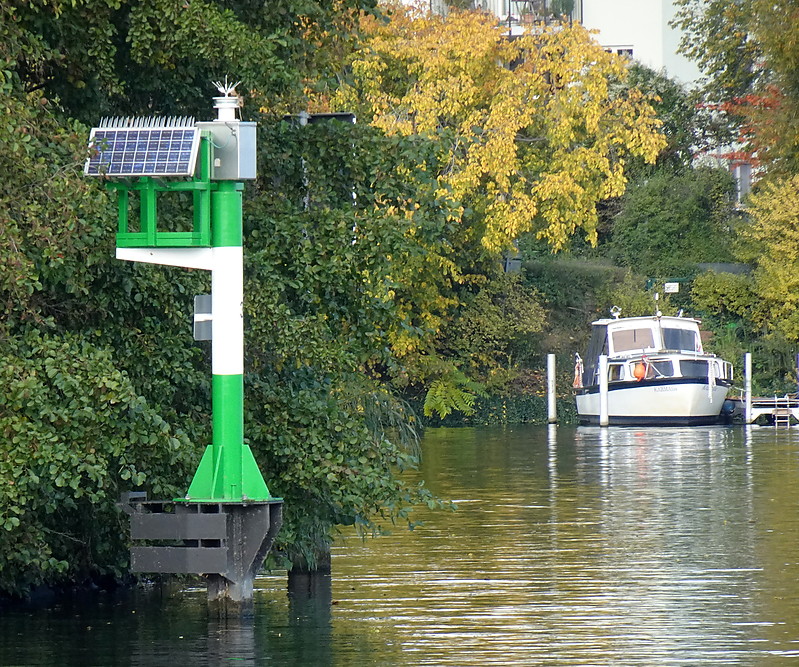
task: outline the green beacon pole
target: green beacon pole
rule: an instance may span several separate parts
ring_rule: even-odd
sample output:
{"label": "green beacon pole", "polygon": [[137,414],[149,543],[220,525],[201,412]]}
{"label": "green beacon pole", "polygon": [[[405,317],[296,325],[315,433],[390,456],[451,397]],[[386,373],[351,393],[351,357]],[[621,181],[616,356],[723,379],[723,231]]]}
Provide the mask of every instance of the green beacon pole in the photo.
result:
{"label": "green beacon pole", "polygon": [[[243,411],[244,335],[243,316],[242,182],[238,178],[254,177],[254,123],[243,123],[235,118],[240,98],[227,95],[214,99],[218,116],[216,120],[197,124],[203,132],[207,132],[214,148],[214,163],[212,167],[211,218],[212,274],[211,306],[212,338],[212,444],[207,448],[186,496],[186,500],[204,502],[211,500],[235,501],[270,500],[270,494],[248,445],[244,444]],[[226,150],[232,138],[236,146],[235,156]],[[252,176],[248,171],[248,162],[252,162]],[[252,142],[248,147],[247,139],[251,136]]]}

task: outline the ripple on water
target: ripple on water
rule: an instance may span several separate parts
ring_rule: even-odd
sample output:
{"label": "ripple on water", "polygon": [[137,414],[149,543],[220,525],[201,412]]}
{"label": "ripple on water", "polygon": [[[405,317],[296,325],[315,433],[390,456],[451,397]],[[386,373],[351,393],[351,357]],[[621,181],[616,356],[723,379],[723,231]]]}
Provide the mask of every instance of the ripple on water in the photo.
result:
{"label": "ripple on water", "polygon": [[149,592],[99,596],[85,604],[76,602],[47,610],[3,610],[0,619],[0,665],[220,665],[433,665],[674,666],[795,664],[799,654],[799,429],[609,429],[607,428],[430,429],[425,436],[422,474],[437,495],[457,501],[457,512],[418,510],[413,515],[425,524],[411,532],[397,526],[393,534],[365,542],[348,534],[333,547],[333,579],[317,578],[287,595],[285,572],[257,579],[254,619],[222,622],[207,614],[204,589],[192,588],[170,598],[156,588]]}
{"label": "ripple on water", "polygon": [[[335,549],[336,589],[345,592],[335,614],[355,623],[368,619],[381,624],[413,664],[637,664],[760,664],[766,655],[789,658],[799,633],[799,585],[779,575],[777,553],[785,551],[793,561],[798,528],[795,513],[776,513],[768,496],[776,494],[794,508],[799,494],[769,477],[785,456],[797,461],[799,439],[781,439],[772,447],[773,432],[759,431],[746,440],[743,429],[702,428],[698,429],[558,429],[557,442],[547,441],[545,429],[515,437],[493,430],[471,431],[459,445],[457,432],[428,432],[424,451],[435,449],[436,464],[448,470],[433,490],[458,502],[456,514],[423,512],[424,527],[360,545],[349,541]],[[772,602],[787,586],[789,593],[783,604]],[[785,479],[795,489],[796,468]]]}

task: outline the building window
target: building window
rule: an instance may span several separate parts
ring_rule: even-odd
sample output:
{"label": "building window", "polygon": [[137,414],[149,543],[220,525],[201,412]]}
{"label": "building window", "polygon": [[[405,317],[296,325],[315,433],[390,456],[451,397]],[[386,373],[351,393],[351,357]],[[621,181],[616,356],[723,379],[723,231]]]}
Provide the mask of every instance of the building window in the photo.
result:
{"label": "building window", "polygon": [[737,191],[737,200],[739,204],[751,190],[752,176],[752,169],[750,164],[746,163],[739,163],[732,168],[733,175],[736,181]]}
{"label": "building window", "polygon": [[616,51],[618,55],[632,59],[633,57],[633,50],[632,48],[628,48],[624,47],[626,48],[620,48]]}

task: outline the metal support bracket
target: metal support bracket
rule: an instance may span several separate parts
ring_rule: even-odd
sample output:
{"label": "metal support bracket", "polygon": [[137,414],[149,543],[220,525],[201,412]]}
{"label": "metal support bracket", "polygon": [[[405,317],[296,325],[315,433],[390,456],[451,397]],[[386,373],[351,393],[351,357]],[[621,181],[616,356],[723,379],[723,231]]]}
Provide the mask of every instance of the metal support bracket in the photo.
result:
{"label": "metal support bracket", "polygon": [[208,577],[208,601],[223,601],[238,604],[251,602],[253,593],[253,581],[272,545],[282,522],[282,499],[257,502],[224,502],[192,503],[169,501],[147,501],[144,494],[123,494],[119,507],[130,516],[131,536],[131,571],[182,574],[202,574]]}

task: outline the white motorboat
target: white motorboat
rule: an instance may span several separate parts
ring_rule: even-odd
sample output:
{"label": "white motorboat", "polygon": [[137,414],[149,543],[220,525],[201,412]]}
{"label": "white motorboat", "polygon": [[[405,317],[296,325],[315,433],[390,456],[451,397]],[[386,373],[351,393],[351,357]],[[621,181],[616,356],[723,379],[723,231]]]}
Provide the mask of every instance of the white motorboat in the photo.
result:
{"label": "white motorboat", "polygon": [[592,333],[585,361],[577,354],[574,383],[578,416],[582,423],[600,423],[600,389],[599,376],[600,356],[607,355],[607,405],[608,423],[612,425],[704,425],[718,422],[722,406],[732,382],[732,365],[715,355],[703,352],[698,320],[679,316],[619,317],[619,309],[613,308],[613,319],[601,319],[592,323]]}

